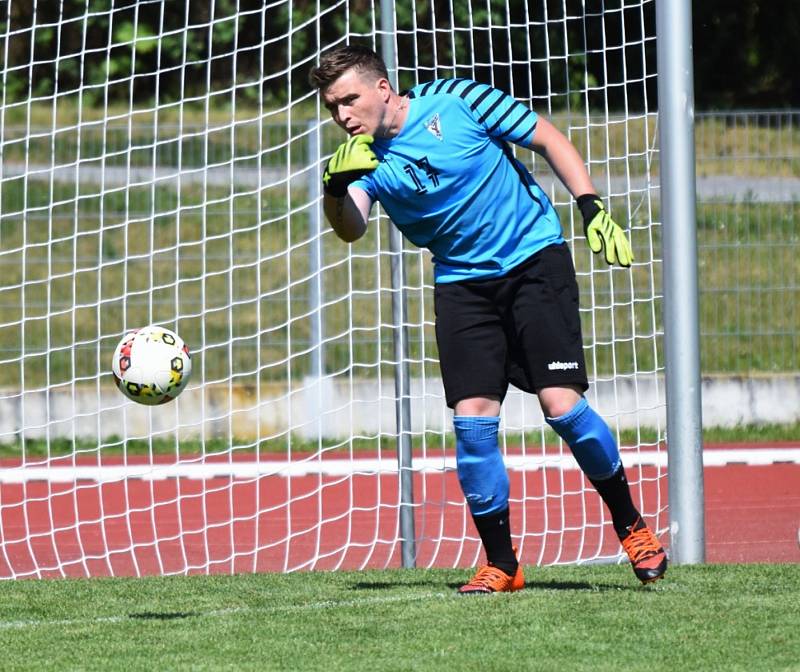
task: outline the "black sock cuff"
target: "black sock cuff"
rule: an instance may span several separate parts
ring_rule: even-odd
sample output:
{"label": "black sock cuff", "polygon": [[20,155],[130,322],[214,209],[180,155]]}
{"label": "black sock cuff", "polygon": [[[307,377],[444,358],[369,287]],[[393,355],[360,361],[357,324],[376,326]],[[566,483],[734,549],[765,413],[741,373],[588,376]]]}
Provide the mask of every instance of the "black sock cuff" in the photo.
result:
{"label": "black sock cuff", "polygon": [[641,516],[631,499],[630,490],[624,468],[622,464],[610,478],[599,480],[589,479],[605,503],[611,513],[614,529],[621,540],[630,533],[630,527],[634,525]]}
{"label": "black sock cuff", "polygon": [[517,570],[518,562],[513,550],[509,520],[509,508],[479,516],[473,515],[473,520],[480,536],[486,553],[488,562],[500,569],[510,576],[514,575]]}
{"label": "black sock cuff", "polygon": [[474,521],[476,525],[490,525],[499,523],[501,519],[505,518],[507,520],[509,517],[510,509],[508,508],[502,509],[504,510],[489,513],[484,515],[472,515]]}
{"label": "black sock cuff", "polygon": [[627,480],[623,464],[621,462],[618,468],[612,475],[605,479],[594,479],[587,476],[588,479],[596,489],[599,484],[608,483],[614,479],[627,481]]}

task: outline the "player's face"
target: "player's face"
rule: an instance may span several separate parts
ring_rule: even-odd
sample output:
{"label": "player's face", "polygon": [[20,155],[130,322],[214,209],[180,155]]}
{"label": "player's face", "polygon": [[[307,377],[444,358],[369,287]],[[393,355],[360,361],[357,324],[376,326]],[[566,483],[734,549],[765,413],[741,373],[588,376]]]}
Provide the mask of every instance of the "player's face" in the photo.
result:
{"label": "player's face", "polygon": [[352,69],[347,71],[322,92],[323,101],[336,123],[350,135],[368,134],[377,137],[385,126],[389,101],[391,97],[391,88],[387,80],[382,78],[377,79],[367,74],[361,74]]}

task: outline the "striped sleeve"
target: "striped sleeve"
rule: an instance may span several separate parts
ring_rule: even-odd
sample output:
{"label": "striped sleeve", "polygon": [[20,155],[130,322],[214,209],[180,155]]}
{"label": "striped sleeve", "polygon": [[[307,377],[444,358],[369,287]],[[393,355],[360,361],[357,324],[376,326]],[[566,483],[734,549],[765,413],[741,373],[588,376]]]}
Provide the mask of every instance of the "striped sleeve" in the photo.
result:
{"label": "striped sleeve", "polygon": [[447,79],[433,81],[415,88],[413,93],[418,96],[441,93],[456,95],[464,100],[478,123],[482,125],[490,136],[497,139],[527,146],[530,144],[538,121],[538,115],[526,106],[499,89],[467,79]]}

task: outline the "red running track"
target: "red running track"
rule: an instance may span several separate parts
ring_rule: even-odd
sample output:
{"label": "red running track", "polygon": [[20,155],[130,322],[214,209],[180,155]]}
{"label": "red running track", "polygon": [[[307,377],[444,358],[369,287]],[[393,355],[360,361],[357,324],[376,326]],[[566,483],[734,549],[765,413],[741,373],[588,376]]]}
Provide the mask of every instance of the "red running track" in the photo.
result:
{"label": "red running track", "polygon": [[[0,576],[84,576],[177,573],[218,573],[399,566],[396,475],[316,476],[265,476],[250,480],[180,478],[155,481],[133,479],[101,483],[90,481],[55,483],[39,481],[0,484]],[[800,464],[773,464],[766,466],[733,465],[705,468],[707,562],[799,562],[798,529],[800,522]],[[516,530],[527,529],[520,545],[523,563],[551,564],[615,555],[617,545],[595,493],[585,491],[580,472],[549,469],[529,472],[511,472],[512,497],[526,495],[524,507],[518,500],[512,506],[512,523]],[[471,566],[479,560],[480,548],[464,508],[455,473],[416,475],[418,566]],[[660,502],[659,527],[666,527],[666,478],[658,480],[655,466],[628,470],[637,497]]]}
{"label": "red running track", "polygon": [[706,560],[711,563],[800,562],[800,464],[775,464],[766,466],[730,465],[723,467],[707,467],[704,471],[706,527]]}

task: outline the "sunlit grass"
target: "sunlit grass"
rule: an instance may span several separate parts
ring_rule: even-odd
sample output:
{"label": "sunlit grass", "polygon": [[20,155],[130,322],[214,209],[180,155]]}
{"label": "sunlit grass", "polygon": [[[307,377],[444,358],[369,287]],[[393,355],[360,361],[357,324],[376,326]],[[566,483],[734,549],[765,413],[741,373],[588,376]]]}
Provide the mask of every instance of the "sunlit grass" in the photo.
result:
{"label": "sunlit grass", "polygon": [[397,670],[586,670],[795,670],[799,659],[800,587],[793,564],[673,566],[663,581],[647,588],[637,584],[628,566],[526,567],[527,587],[520,592],[483,597],[458,597],[454,590],[469,577],[470,569],[403,570],[151,578],[0,582],[0,639],[3,643],[3,667],[12,670],[67,669],[221,669],[350,671]]}
{"label": "sunlit grass", "polygon": [[[278,437],[262,440],[231,439],[227,438],[183,439],[156,437],[145,439],[124,439],[113,436],[99,439],[27,439],[23,441],[0,443],[0,458],[22,458],[30,462],[50,457],[73,456],[82,460],[99,461],[106,457],[159,455],[172,456],[177,460],[197,458],[202,455],[274,455],[327,453],[341,456],[381,454],[394,457],[397,450],[397,437],[392,434],[380,434],[370,437],[308,439],[287,433]],[[754,445],[785,442],[800,443],[800,422],[781,424],[750,424],[731,427],[705,427],[702,432],[703,445],[726,444]],[[453,432],[429,432],[411,435],[411,446],[417,455],[430,450],[439,455],[442,450],[453,450],[455,446]],[[619,444],[626,447],[640,446],[652,447],[664,441],[664,436],[656,428],[643,427],[636,429],[621,429],[618,434]],[[531,436],[506,432],[502,444],[513,452],[517,447],[531,443]],[[548,427],[535,431],[537,444],[556,446],[560,440]]]}

